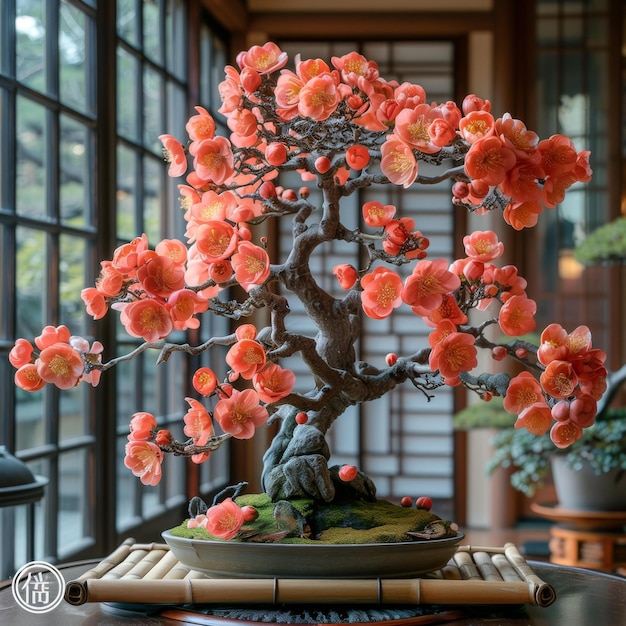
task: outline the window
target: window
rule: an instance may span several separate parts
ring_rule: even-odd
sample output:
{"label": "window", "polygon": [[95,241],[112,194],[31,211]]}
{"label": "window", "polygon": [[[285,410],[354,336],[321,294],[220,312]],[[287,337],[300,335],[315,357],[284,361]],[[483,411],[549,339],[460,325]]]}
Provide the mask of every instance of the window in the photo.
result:
{"label": "window", "polygon": [[[34,474],[49,477],[46,494],[38,506],[35,554],[52,560],[104,552],[116,545],[120,534],[139,536],[147,520],[178,519],[187,499],[188,466],[179,459],[169,465],[166,480],[157,488],[144,488],[122,464],[129,418],[137,410],[153,411],[163,426],[179,421],[186,408],[180,402],[187,364],[177,355],[163,368],[156,367],[151,353],[104,375],[96,390],[85,384],[64,392],[49,388],[31,394],[12,387],[14,371],[6,357],[16,337],[35,338],[45,324],[66,324],[73,334],[104,342],[106,360],[128,351],[133,345],[115,320],[94,322],[85,312],[79,291],[95,282],[101,260],[111,258],[115,246],[145,232],[150,242],[184,234],[175,183],[167,177],[158,135],[164,132],[183,137],[184,124],[196,103],[213,109],[217,82],[226,57],[225,42],[207,21],[191,23],[190,16],[203,14],[199,2],[179,0],[6,0],[2,6],[0,61],[0,142],[3,158],[0,174],[0,252],[1,256],[0,355],[1,396],[0,443],[28,464]],[[24,506],[0,511],[3,579],[26,560]],[[226,481],[228,454],[201,469],[200,481],[206,487]],[[203,55],[190,67],[187,46],[201,47]],[[189,102],[191,93],[201,95],[201,102]]]}
{"label": "window", "polygon": [[595,345],[607,348],[615,343],[611,341],[611,272],[606,268],[583,268],[574,260],[572,248],[596,227],[612,219],[620,209],[611,205],[611,171],[610,154],[619,150],[610,144],[617,135],[611,133],[611,94],[618,82],[611,83],[609,61],[613,44],[607,35],[610,31],[609,1],[605,0],[583,2],[563,0],[538,0],[536,4],[536,96],[537,123],[535,129],[541,137],[563,132],[572,138],[578,150],[590,148],[593,177],[590,183],[576,185],[569,190],[566,199],[553,211],[544,211],[532,237],[539,237],[533,247],[540,252],[525,259],[530,269],[525,272],[534,290],[530,295],[538,302],[538,327],[547,320],[556,320],[572,331],[583,319],[591,327]]}
{"label": "window", "polygon": [[[334,423],[327,436],[333,453],[331,464],[353,463],[368,474],[376,484],[379,497],[399,498],[408,493],[427,493],[438,499],[451,499],[454,495],[452,418],[454,402],[453,389],[441,389],[429,403],[422,393],[409,385],[404,385],[376,401],[348,408],[343,416]],[[356,50],[368,58],[376,60],[383,78],[422,84],[430,101],[444,102],[454,98],[454,44],[449,41],[373,41],[360,44],[354,40],[328,43],[280,42],[280,48],[293,58],[298,52],[304,58],[321,58],[326,60]],[[431,241],[429,252],[435,258],[454,258],[454,228],[458,213],[450,203],[450,182],[399,191],[393,184],[384,189],[367,189],[342,200],[346,227],[351,228],[363,227],[357,221],[350,222],[350,215],[361,216],[360,207],[366,202],[375,200],[396,206],[400,215],[414,219],[417,228],[428,233]],[[373,322],[363,315],[363,332],[359,341],[357,358],[373,363],[383,364],[387,352],[407,353],[427,344],[426,338],[430,330],[412,314],[397,312],[387,320]],[[351,263],[357,267],[361,266],[356,247],[340,242],[333,242],[320,256],[318,269],[324,268],[323,286],[341,298],[341,292],[331,268],[339,263]],[[295,327],[316,332],[297,302],[292,302],[289,322]],[[291,248],[291,223],[280,219],[282,255],[283,259]],[[301,384],[308,372],[297,358],[289,363]],[[420,162],[420,173],[428,174],[428,165]],[[404,276],[412,268],[393,268]],[[293,182],[284,184],[295,188],[300,185],[296,176]]]}

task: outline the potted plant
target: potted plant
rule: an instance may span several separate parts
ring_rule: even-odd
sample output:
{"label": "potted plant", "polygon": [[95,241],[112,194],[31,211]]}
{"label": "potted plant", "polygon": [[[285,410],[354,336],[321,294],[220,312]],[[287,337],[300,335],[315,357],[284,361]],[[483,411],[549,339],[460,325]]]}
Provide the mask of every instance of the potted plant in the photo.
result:
{"label": "potted plant", "polygon": [[[101,346],[73,336],[66,327],[46,327],[35,343],[19,338],[11,354],[18,386],[33,392],[50,382],[64,390],[82,382],[97,384],[101,373],[146,351],[156,349],[161,364],[176,350],[195,355],[219,345],[228,348],[223,372],[201,368],[193,375],[194,397],[188,397],[182,438],[158,427],[155,417],[145,412],[132,416],[125,463],[147,486],[159,483],[164,453],[186,456],[199,464],[231,437],[247,439],[269,421],[280,426],[264,457],[263,494],[240,496],[230,489],[209,507],[196,500],[183,530],[229,542],[296,541],[325,543],[320,511],[328,511],[332,529],[377,508],[376,488],[368,476],[353,466],[331,467],[325,433],[349,406],[377,399],[405,382],[422,391],[426,402],[441,385],[464,385],[480,395],[509,395],[510,376],[476,372],[478,350],[485,349],[498,359],[509,357],[528,368],[539,392],[532,406],[516,405],[528,424],[540,424],[558,445],[568,445],[581,435],[594,409],[605,373],[602,352],[591,348],[590,336],[579,328],[556,338],[562,350],[539,362],[537,348],[517,340],[507,347],[495,345],[487,335],[495,326],[512,338],[534,331],[536,305],[526,294],[526,282],[513,266],[499,263],[505,248],[492,230],[477,231],[464,237],[465,256],[453,261],[428,258],[429,239],[410,219],[397,215],[395,205],[367,201],[358,213],[342,208],[345,198],[373,185],[393,185],[400,189],[450,180],[453,203],[472,212],[502,211],[504,220],[516,229],[534,226],[543,209],[560,203],[569,186],[590,180],[589,152],[578,152],[569,138],[559,134],[543,140],[510,115],[492,116],[489,102],[470,94],[460,106],[452,102],[429,104],[422,86],[383,79],[375,62],[354,52],[329,60],[296,58],[294,69],[286,69],[287,55],[271,42],[240,53],[219,88],[230,137],[217,136],[214,118],[199,106],[187,125],[188,141],[161,135],[171,177],[186,177],[179,187],[187,228],[185,241],[148,242],[144,235],[118,248],[103,265],[95,286],[81,292],[89,313],[97,320],[114,308],[127,332],[144,342],[130,354],[103,361]],[[406,307],[433,329],[427,346],[409,346],[405,354],[389,354],[382,363],[359,362],[355,347],[361,333],[361,317],[385,320],[399,307]],[[408,530],[377,537],[376,542],[458,536],[454,524],[431,513],[427,497],[414,508],[409,497],[406,507],[384,508],[383,523],[400,514],[409,517]],[[325,287],[314,271],[316,252],[336,241],[359,249],[360,265],[339,264],[333,270],[338,284]],[[172,343],[170,331],[198,328],[204,315],[226,316],[236,325],[233,333],[195,345]],[[292,249],[285,259],[272,259],[266,233],[257,230],[276,219],[292,221]],[[294,392],[294,374],[282,365],[284,357],[300,357],[311,372],[311,387],[306,393]],[[297,298],[318,330],[310,337],[291,327],[289,304]],[[285,188],[281,175],[298,173],[303,181],[299,189]],[[550,410],[559,401],[572,413],[555,423]],[[476,325],[469,320],[474,308],[492,315]],[[421,162],[439,168],[435,176],[421,174]],[[567,390],[555,384],[564,375],[568,380]],[[373,526],[381,523],[371,519],[357,523]],[[581,394],[587,401],[584,407],[575,401]],[[515,389],[531,383],[517,380]]]}
{"label": "potted plant", "polygon": [[606,264],[623,264],[626,257],[626,217],[620,217],[595,229],[577,245],[574,251],[574,256],[577,261],[586,266]]}

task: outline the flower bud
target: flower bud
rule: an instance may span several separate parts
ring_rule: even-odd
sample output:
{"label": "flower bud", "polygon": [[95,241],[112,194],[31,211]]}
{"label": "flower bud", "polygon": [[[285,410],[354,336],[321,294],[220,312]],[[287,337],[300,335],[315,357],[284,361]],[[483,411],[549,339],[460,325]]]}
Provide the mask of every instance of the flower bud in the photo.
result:
{"label": "flower bud", "polygon": [[505,346],[495,346],[492,350],[492,358],[497,361],[500,361],[504,359],[507,355],[507,350]]}
{"label": "flower bud", "polygon": [[259,194],[262,198],[267,199],[276,198],[277,194],[276,188],[274,183],[270,181],[264,181],[259,188]]}
{"label": "flower bud", "polygon": [[355,479],[358,473],[358,471],[356,467],[352,465],[343,465],[339,470],[338,474],[340,479],[345,482],[349,482]]}
{"label": "flower bud", "polygon": [[278,142],[274,142],[269,144],[266,148],[265,152],[265,156],[267,161],[270,165],[277,166],[284,164],[287,158],[287,150],[286,146],[282,143]]}
{"label": "flower bud", "polygon": [[315,164],[315,168],[320,174],[324,174],[329,171],[330,167],[331,167],[331,163],[329,158],[325,156],[321,156],[316,159]]}
{"label": "flower bud", "polygon": [[281,198],[287,201],[294,202],[298,199],[297,198],[296,192],[292,189],[286,189],[282,194]]}
{"label": "flower bud", "polygon": [[385,358],[386,364],[391,367],[392,366],[397,362],[398,358],[397,354],[393,353],[388,353]]}

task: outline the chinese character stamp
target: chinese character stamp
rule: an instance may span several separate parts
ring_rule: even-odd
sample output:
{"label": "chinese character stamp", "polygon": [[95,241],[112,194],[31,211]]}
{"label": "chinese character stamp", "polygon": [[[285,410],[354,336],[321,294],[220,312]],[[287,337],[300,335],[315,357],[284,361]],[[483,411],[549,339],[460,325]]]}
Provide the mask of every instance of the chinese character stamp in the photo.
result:
{"label": "chinese character stamp", "polygon": [[64,597],[65,581],[60,571],[45,561],[33,561],[20,568],[16,573],[12,582],[12,593],[18,605],[26,611],[39,614],[50,612],[60,604]]}

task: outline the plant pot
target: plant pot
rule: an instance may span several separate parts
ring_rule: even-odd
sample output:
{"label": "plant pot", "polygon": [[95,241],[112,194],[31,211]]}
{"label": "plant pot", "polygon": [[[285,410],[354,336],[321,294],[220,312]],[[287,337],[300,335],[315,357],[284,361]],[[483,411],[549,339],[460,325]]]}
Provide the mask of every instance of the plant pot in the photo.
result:
{"label": "plant pot", "polygon": [[575,469],[569,466],[564,456],[555,455],[551,460],[554,484],[559,503],[563,508],[573,510],[626,511],[626,470],[616,468],[606,473],[596,474],[593,468],[586,462],[581,469]]}
{"label": "plant pot", "polygon": [[395,543],[361,544],[315,544],[255,543],[232,541],[215,541],[184,538],[172,535],[170,531],[164,531],[162,536],[178,560],[190,568],[217,578],[381,578],[412,577],[439,569],[444,566],[453,555],[464,535],[458,532],[456,537]]}

